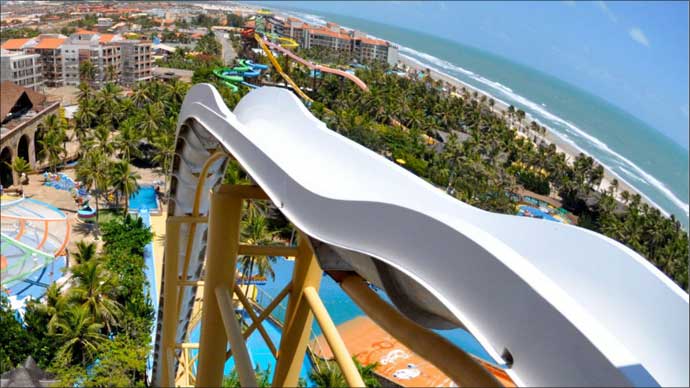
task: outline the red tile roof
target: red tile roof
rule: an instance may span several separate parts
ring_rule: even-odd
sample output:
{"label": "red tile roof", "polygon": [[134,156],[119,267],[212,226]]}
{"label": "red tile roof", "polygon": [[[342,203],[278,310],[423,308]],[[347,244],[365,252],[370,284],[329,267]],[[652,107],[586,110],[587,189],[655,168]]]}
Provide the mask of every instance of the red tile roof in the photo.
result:
{"label": "red tile roof", "polygon": [[27,42],[31,40],[32,39],[26,38],[18,38],[14,39],[10,39],[8,40],[4,43],[0,47],[7,50],[17,50],[22,48]]}
{"label": "red tile roof", "polygon": [[42,38],[37,45],[32,48],[36,49],[56,49],[62,45],[66,40],[67,39],[59,38]]}
{"label": "red tile roof", "polygon": [[111,41],[114,37],[114,34],[101,34],[99,38],[99,42],[102,43],[107,43]]}
{"label": "red tile roof", "polygon": [[360,42],[373,45],[380,45],[387,46],[388,44],[389,43],[383,40],[369,38],[365,37],[362,37],[357,39],[362,41]]}
{"label": "red tile roof", "polygon": [[341,39],[346,40],[351,40],[352,38],[348,35],[339,33],[324,29],[320,29],[310,28],[309,31],[310,34],[319,35],[323,35]]}
{"label": "red tile roof", "polygon": [[75,33],[79,35],[85,34],[86,35],[92,34],[96,34],[99,32],[83,29],[78,29]]}

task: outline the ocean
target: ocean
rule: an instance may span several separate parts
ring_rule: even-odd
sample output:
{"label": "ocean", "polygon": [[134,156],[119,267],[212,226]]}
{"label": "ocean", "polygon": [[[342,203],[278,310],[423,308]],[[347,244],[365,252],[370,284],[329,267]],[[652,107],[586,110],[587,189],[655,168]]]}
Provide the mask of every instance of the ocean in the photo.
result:
{"label": "ocean", "polygon": [[639,192],[664,213],[674,215],[687,230],[689,223],[688,151],[646,123],[610,103],[579,88],[549,75],[497,55],[472,47],[419,32],[342,15],[283,9],[282,12],[302,19],[309,23],[324,24],[326,20],[390,41],[400,46],[399,54],[440,72],[447,74],[484,92],[503,102],[523,110],[562,139],[591,156]]}

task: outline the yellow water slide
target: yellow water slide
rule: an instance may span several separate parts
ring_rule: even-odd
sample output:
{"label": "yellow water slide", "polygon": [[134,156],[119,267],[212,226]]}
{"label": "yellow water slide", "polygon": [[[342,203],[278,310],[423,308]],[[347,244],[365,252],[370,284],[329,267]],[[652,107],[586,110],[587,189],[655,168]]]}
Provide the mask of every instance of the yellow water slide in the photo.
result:
{"label": "yellow water slide", "polygon": [[293,89],[299,96],[309,102],[313,102],[313,100],[301,90],[299,86],[284,72],[281,66],[271,51],[266,45],[261,37],[257,33],[254,36],[256,40],[267,56],[269,60],[276,70],[280,75]]}

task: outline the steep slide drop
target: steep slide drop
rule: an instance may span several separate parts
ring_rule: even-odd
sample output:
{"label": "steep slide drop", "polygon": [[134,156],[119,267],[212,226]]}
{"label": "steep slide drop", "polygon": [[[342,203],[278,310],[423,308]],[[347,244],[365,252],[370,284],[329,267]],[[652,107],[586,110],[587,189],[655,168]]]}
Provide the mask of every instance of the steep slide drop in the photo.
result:
{"label": "steep slide drop", "polygon": [[[266,87],[248,93],[231,113],[214,87],[203,83],[189,90],[179,116],[178,138],[168,215],[208,214],[209,198],[203,194],[221,181],[228,158],[234,157],[281,211],[297,227],[309,236],[323,270],[351,270],[384,290],[396,307],[407,317],[428,328],[464,327],[472,333],[518,385],[537,386],[688,386],[688,295],[637,253],[604,236],[574,226],[487,212],[458,201],[383,157],[335,133],[310,114],[293,94],[283,89]],[[184,278],[200,275],[205,259],[205,224],[181,229],[180,252],[190,251],[191,261]],[[176,340],[182,343],[194,300],[195,288],[185,287]],[[211,161],[203,186],[198,188],[201,166]]]}

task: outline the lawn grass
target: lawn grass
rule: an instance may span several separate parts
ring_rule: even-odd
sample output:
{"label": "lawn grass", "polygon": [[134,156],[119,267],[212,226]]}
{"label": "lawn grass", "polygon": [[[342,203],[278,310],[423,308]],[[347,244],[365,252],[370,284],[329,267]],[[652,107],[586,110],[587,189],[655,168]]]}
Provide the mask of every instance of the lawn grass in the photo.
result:
{"label": "lawn grass", "polygon": [[101,224],[112,220],[118,218],[122,218],[122,209],[100,209],[98,213],[98,223]]}

